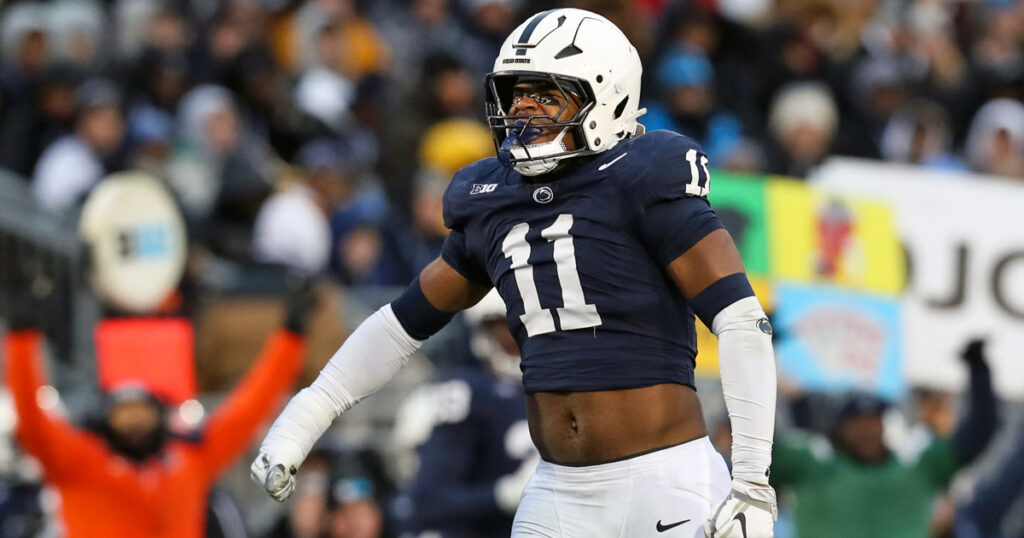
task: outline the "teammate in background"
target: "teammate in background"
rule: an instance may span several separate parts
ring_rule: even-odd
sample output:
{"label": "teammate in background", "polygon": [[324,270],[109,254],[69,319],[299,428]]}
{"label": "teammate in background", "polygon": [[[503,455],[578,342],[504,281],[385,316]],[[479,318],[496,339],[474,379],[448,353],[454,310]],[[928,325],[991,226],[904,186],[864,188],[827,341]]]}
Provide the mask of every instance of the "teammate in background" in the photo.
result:
{"label": "teammate in background", "polygon": [[963,357],[970,374],[969,409],[950,436],[936,429],[933,439],[914,457],[898,457],[884,444],[882,415],[888,404],[876,396],[864,393],[853,393],[847,396],[839,410],[830,440],[806,440],[779,435],[774,446],[772,484],[792,497],[797,536],[827,536],[837,538],[875,536],[891,538],[925,538],[930,535],[929,521],[937,495],[947,487],[956,472],[976,458],[987,446],[997,427],[996,400],[992,389],[990,372],[984,359],[981,344],[976,342],[964,349]]}
{"label": "teammate in background", "polygon": [[449,377],[420,389],[404,404],[396,423],[396,437],[418,444],[418,471],[410,487],[393,505],[392,513],[400,527],[412,536],[429,536],[439,538],[487,538],[509,534],[522,490],[540,459],[529,437],[522,390],[519,351],[506,323],[506,308],[497,292],[493,290],[464,314],[471,327],[471,349],[481,364],[462,368]]}
{"label": "teammate in background", "polygon": [[35,327],[37,323],[30,304],[15,308],[14,315],[6,314],[8,329],[4,343],[4,378],[12,394],[18,414],[17,437],[26,451],[41,462],[46,480],[56,488],[61,498],[60,509],[64,531],[70,537],[94,537],[133,536],[180,538],[204,536],[209,493],[218,476],[247,449],[254,433],[267,419],[300,374],[304,352],[303,334],[313,299],[304,295],[291,301],[285,327],[272,336],[247,375],[207,421],[194,440],[175,437],[168,432],[166,410],[162,402],[139,386],[127,385],[108,393],[101,436],[44,411],[37,402],[37,391],[47,383],[39,355],[41,338]]}
{"label": "teammate in background", "polygon": [[1020,519],[1013,517],[1013,506],[1019,506],[1024,498],[1024,435],[1024,427],[1018,424],[1016,439],[1009,454],[1004,456],[993,472],[988,473],[975,489],[971,498],[958,508],[954,528],[950,535],[959,538],[1007,538],[1014,535],[1012,530],[1004,534],[1004,525],[1008,519],[1013,519],[1018,533],[1022,532]]}
{"label": "teammate in background", "polygon": [[[698,536],[703,528],[711,538],[772,537],[776,512],[775,491],[767,485],[774,424],[776,384],[770,324],[752,291],[735,245],[708,204],[708,159],[692,139],[663,130],[645,134],[637,122],[642,68],[638,55],[621,31],[601,15],[575,9],[557,9],[535,14],[513,31],[501,48],[492,73],[487,76],[487,115],[499,156],[474,163],[456,173],[444,197],[444,221],[450,231],[440,257],[425,268],[401,296],[366,319],[334,355],[313,384],[295,396],[272,427],[251,469],[254,480],[280,501],[295,489],[294,475],[312,445],[337,416],[384,385],[428,337],[446,324],[456,312],[474,305],[494,286],[508,307],[507,321],[521,351],[528,428],[542,459],[522,494],[511,536]],[[712,448],[694,387],[695,313],[718,335],[723,390],[733,429],[732,480],[721,456]]]}

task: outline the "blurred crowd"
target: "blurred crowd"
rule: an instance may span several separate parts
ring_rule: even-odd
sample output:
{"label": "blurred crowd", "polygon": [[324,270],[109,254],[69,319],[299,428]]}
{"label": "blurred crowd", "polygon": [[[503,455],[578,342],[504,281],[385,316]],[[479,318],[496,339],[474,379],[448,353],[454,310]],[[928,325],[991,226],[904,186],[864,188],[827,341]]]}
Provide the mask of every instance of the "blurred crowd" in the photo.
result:
{"label": "blurred crowd", "polygon": [[[72,215],[82,199],[106,174],[128,168],[143,169],[164,180],[187,216],[194,251],[232,260],[282,261],[347,284],[404,284],[435,255],[444,234],[438,200],[454,170],[493,153],[493,142],[482,121],[482,81],[503,38],[528,14],[559,3],[539,0],[279,0],[191,1],[126,0],[103,2],[8,2],[0,14],[0,165],[26,179],[40,205],[60,215]],[[600,11],[626,30],[645,59],[644,122],[649,129],[674,129],[702,142],[715,168],[804,176],[828,155],[839,154],[1024,178],[1024,6],[1016,1],[867,0],[635,1],[583,0],[566,4]],[[203,257],[194,255],[192,269],[201,270]]]}
{"label": "blurred crowd", "polygon": [[[1012,0],[283,0],[56,0],[3,2],[0,12],[0,168],[19,177],[37,204],[57,220],[74,224],[85,198],[108,174],[137,168],[163,181],[179,204],[189,233],[189,260],[181,290],[186,303],[233,267],[275,262],[352,289],[406,285],[438,252],[445,236],[440,198],[452,174],[467,163],[493,155],[495,146],[483,118],[483,81],[504,38],[530,13],[566,5],[600,12],[625,30],[644,58],[645,127],[678,131],[700,141],[716,169],[804,177],[830,155],[845,155],[1024,179],[1024,1]],[[269,536],[499,536],[491,525],[507,525],[531,453],[513,376],[485,360],[471,363],[472,371],[442,371],[438,383],[412,395],[395,420],[395,442],[418,454],[420,464],[399,473],[377,453],[324,442],[304,467],[301,489],[280,520],[265,524]],[[903,507],[909,490],[917,503],[912,519],[902,509],[885,516],[914,527],[903,536],[1022,536],[1024,456],[1006,449],[988,461],[1010,480],[982,480],[974,503],[968,495],[942,497],[955,473],[991,447],[997,411],[978,348],[966,361],[973,374],[968,419],[959,423],[954,396],[919,392],[908,415],[925,425],[919,435],[906,426],[898,451],[883,447],[881,419],[892,411],[889,404],[857,394],[821,407],[808,395],[786,394],[795,428],[824,434],[825,442],[780,437],[778,459],[815,465],[781,464],[777,478],[785,509],[779,537],[818,528],[807,507],[836,491],[857,498],[844,505],[870,524],[874,506]],[[10,505],[39,474],[19,469],[0,469],[10,480],[0,482],[2,514],[31,514],[0,525],[0,535],[22,536],[46,527],[36,508]],[[470,320],[465,355],[509,359],[500,335],[484,346],[480,319]],[[233,536],[230,498],[215,490],[209,505],[211,535]],[[484,460],[459,467],[458,446]],[[728,451],[728,429],[719,427],[717,448]],[[464,528],[436,529],[445,520],[464,523]],[[257,510],[242,508],[251,531]],[[896,489],[878,491],[879,476]],[[479,424],[502,424],[502,430],[480,429]],[[0,433],[14,428],[0,420]]]}

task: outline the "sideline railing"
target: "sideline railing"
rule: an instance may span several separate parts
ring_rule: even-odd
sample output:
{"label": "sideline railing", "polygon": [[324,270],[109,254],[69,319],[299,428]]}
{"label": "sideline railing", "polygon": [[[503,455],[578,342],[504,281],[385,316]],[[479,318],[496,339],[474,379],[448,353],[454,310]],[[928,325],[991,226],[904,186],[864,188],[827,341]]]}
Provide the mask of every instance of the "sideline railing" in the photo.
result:
{"label": "sideline railing", "polygon": [[27,181],[7,171],[0,171],[0,316],[9,310],[15,292],[28,291],[40,299],[41,308],[38,313],[41,330],[47,335],[55,357],[59,360],[81,364],[81,360],[91,356],[91,328],[95,321],[97,310],[96,301],[86,281],[87,252],[71,221],[62,219],[41,209],[31,197]]}

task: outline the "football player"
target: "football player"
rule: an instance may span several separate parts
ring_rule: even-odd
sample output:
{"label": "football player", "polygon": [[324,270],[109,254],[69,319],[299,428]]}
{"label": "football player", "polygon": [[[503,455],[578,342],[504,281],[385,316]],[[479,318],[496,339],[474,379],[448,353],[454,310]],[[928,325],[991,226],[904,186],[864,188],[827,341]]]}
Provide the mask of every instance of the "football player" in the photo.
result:
{"label": "football player", "polygon": [[421,388],[404,404],[396,422],[396,436],[402,445],[418,445],[418,469],[412,484],[393,504],[392,514],[399,525],[413,536],[444,538],[490,538],[509,534],[522,490],[540,460],[529,436],[522,390],[519,351],[506,323],[507,308],[493,289],[485,298],[464,313],[471,328],[470,347],[482,364],[461,368],[438,382]]}
{"label": "football player", "polygon": [[[494,286],[508,307],[507,321],[520,349],[529,430],[542,459],[521,497],[511,536],[698,536],[752,538],[771,536],[776,513],[775,492],[767,485],[774,423],[776,386],[770,324],[749,285],[737,249],[707,202],[709,179],[707,157],[693,140],[664,130],[645,134],[638,123],[641,67],[637,53],[617,26],[597,14],[575,9],[555,9],[533,15],[508,36],[486,81],[488,117],[498,156],[473,163],[455,174],[444,197],[444,220],[450,231],[441,254],[398,298],[369,317],[334,355],[313,384],[296,395],[271,428],[252,467],[253,479],[280,501],[295,489],[293,476],[311,446],[338,415],[385,384],[425,340],[447,323],[455,312],[473,305]],[[733,431],[731,480],[722,457],[712,448],[694,387],[695,314],[718,336],[723,389]]]}

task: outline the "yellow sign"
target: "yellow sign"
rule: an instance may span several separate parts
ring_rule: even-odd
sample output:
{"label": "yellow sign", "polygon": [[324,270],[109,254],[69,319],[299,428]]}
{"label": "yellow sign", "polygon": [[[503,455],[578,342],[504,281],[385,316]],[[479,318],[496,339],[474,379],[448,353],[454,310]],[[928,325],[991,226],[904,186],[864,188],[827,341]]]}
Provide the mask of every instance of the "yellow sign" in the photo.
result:
{"label": "yellow sign", "polygon": [[892,213],[886,204],[859,198],[829,196],[798,181],[772,178],[767,185],[766,193],[769,239],[770,273],[775,279],[809,283],[823,283],[886,295],[895,295],[903,290],[905,283],[905,263],[895,230]]}
{"label": "yellow sign", "polygon": [[[751,277],[751,283],[761,303],[770,315],[774,305],[773,285],[782,282],[826,284],[851,291],[893,297],[901,293],[905,285],[906,272],[904,256],[897,237],[893,214],[887,205],[864,198],[831,196],[814,189],[799,181],[783,178],[765,178],[764,183],[764,217],[767,229],[767,275],[762,278]],[[708,377],[719,377],[717,339],[698,319],[697,323],[698,355],[695,375]]]}

